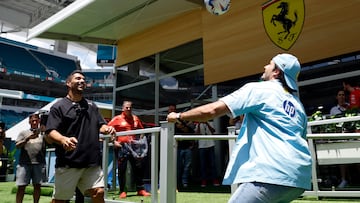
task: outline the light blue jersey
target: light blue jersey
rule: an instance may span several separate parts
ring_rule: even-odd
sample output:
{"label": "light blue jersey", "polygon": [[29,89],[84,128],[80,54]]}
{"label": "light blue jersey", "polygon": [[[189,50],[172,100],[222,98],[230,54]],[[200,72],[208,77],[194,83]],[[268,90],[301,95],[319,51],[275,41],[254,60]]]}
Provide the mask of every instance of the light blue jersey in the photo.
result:
{"label": "light blue jersey", "polygon": [[230,159],[224,179],[222,184],[229,184],[249,182],[259,182],[308,189],[311,187],[311,157],[306,138],[307,118],[302,105],[298,98],[285,91],[278,79],[269,81],[249,83],[231,94],[220,99],[227,105],[234,117],[244,114],[244,120]]}

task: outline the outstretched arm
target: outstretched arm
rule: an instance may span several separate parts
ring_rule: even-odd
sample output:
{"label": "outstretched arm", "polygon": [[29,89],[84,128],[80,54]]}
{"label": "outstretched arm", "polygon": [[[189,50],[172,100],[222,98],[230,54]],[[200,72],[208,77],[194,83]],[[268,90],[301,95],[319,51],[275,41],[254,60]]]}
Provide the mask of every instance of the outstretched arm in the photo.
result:
{"label": "outstretched arm", "polygon": [[219,101],[214,102],[204,105],[203,105],[182,113],[177,113],[173,112],[169,114],[168,113],[167,120],[169,122],[175,122],[179,119],[189,121],[207,121],[216,117],[219,117],[225,115],[231,111],[228,108],[225,103],[219,100]]}

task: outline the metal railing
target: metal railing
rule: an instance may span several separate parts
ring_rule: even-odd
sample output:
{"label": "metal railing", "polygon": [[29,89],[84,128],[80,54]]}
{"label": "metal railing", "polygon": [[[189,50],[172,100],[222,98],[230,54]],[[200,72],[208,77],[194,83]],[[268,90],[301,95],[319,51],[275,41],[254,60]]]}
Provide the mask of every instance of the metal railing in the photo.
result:
{"label": "metal railing", "polygon": [[[115,136],[123,136],[131,134],[133,135],[151,133],[151,199],[151,203],[158,203],[158,187],[159,185],[160,197],[160,203],[175,203],[176,201],[176,140],[198,140],[202,139],[225,140],[229,140],[229,151],[231,152],[236,139],[235,132],[235,127],[228,127],[229,132],[228,135],[174,135],[174,123],[162,122],[160,127],[156,127],[129,131],[117,132]],[[100,135],[104,138],[103,147],[103,167],[105,180],[107,180],[109,146],[109,135]],[[107,192],[105,195],[106,202],[124,202],[122,201],[112,200],[107,198]],[[158,165],[160,159],[160,166],[161,175],[159,178],[159,169]],[[234,192],[237,186],[231,186],[231,191]],[[105,182],[105,188],[107,188],[107,181]],[[161,153],[159,155],[159,145]]]}
{"label": "metal railing", "polygon": [[[303,195],[306,196],[314,196],[318,197],[322,196],[331,197],[360,197],[360,191],[341,190],[337,190],[337,188],[333,188],[330,190],[320,190],[318,180],[318,172],[317,167],[319,164],[320,159],[327,158],[322,156],[319,160],[318,153],[316,148],[317,142],[316,144],[315,140],[344,140],[338,143],[340,144],[328,151],[335,150],[338,156],[337,158],[340,164],[342,158],[340,154],[340,150],[347,148],[346,144],[348,139],[360,139],[360,133],[312,133],[311,127],[316,126],[330,124],[334,124],[358,121],[360,120],[360,116],[354,116],[352,117],[346,117],[330,119],[315,121],[308,122],[307,136],[309,147],[311,152],[312,160],[312,185],[313,187],[311,191],[305,191]],[[360,163],[360,155],[357,160],[353,160],[354,162]],[[357,148],[360,154],[360,144]],[[332,147],[335,145],[329,145]]]}
{"label": "metal railing", "polygon": [[[151,203],[158,203],[160,199],[160,203],[176,203],[176,155],[176,140],[200,140],[204,139],[221,140],[229,140],[229,153],[231,153],[236,139],[237,138],[235,128],[234,126],[228,128],[228,135],[175,135],[174,123],[162,122],[161,123],[160,127],[156,127],[143,129],[120,132],[116,132],[116,136],[124,136],[130,134],[151,134],[151,191]],[[356,139],[360,138],[360,133],[312,133],[311,127],[321,125],[356,121],[360,121],[360,116],[355,116],[308,122],[308,134],[307,136],[313,162],[312,167],[312,183],[313,187],[311,191],[305,191],[303,196],[310,196],[345,197],[360,197],[360,191],[328,190],[324,191],[320,190],[318,183],[318,172],[317,170],[318,160],[315,140]],[[110,135],[100,135],[104,138],[103,147],[103,166],[105,182],[105,187],[107,190],[109,148],[112,144],[109,141]],[[108,199],[107,194],[108,190],[105,195],[105,202],[123,202],[125,201]],[[238,185],[231,185],[231,194],[235,191]],[[159,176],[159,171],[161,172],[161,176]],[[160,162],[160,171],[159,168],[159,160]],[[359,154],[360,152],[360,144],[359,146]],[[359,164],[360,162],[360,155],[359,157]],[[160,192],[158,195],[158,188]]]}

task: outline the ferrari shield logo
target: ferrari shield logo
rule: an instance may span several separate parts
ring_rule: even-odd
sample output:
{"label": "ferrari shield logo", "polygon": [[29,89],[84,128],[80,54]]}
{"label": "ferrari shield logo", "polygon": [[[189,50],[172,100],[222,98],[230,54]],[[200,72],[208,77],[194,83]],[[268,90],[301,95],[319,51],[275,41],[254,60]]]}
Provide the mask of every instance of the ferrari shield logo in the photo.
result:
{"label": "ferrari shield logo", "polygon": [[273,43],[279,47],[285,50],[289,50],[294,44],[298,38],[302,30],[305,14],[304,0],[270,0],[262,5],[263,23],[267,34]]}

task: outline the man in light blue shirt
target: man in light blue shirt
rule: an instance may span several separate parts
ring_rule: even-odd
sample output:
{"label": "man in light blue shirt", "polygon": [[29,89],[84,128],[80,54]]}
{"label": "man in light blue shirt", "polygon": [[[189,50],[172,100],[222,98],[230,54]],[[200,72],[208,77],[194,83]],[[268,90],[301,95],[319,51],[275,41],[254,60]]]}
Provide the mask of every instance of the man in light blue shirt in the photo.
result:
{"label": "man in light blue shirt", "polygon": [[294,94],[298,89],[296,81],[300,70],[300,63],[295,56],[288,54],[280,54],[271,59],[269,64],[264,66],[264,72],[261,78],[262,82],[248,83],[239,89],[215,102],[198,107],[182,113],[170,113],[166,119],[170,122],[174,122],[178,119],[190,121],[203,121],[227,114],[231,114],[234,117],[244,114],[245,116],[224,177],[223,184],[241,184],[230,199],[228,203],[243,202],[289,202],[298,197],[307,189],[311,189],[311,157],[306,138],[307,118],[303,106],[300,101]]}

